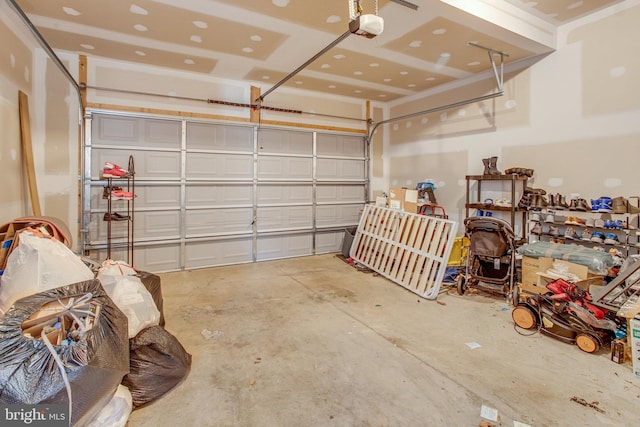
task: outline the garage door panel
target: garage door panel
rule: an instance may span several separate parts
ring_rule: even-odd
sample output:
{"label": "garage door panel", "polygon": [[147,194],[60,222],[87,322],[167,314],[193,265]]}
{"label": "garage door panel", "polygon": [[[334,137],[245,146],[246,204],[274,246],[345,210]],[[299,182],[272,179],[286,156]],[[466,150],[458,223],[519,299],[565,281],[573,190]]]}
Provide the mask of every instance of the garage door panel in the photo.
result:
{"label": "garage door panel", "polygon": [[316,254],[332,253],[336,252],[340,252],[342,247],[342,242],[344,235],[344,230],[339,232],[320,232],[316,234]]}
{"label": "garage door panel", "polygon": [[198,236],[203,236],[224,233],[243,233],[252,232],[252,226],[253,208],[239,208],[237,209],[208,209],[187,211],[185,220],[186,234],[187,238]]}
{"label": "garage door panel", "polygon": [[297,180],[302,179],[309,180],[313,178],[312,169],[313,163],[311,158],[277,157],[259,157],[258,162],[258,177],[261,179],[282,179]]}
{"label": "garage door panel", "polygon": [[180,237],[180,211],[160,211],[156,212],[136,212],[135,217],[135,235],[140,237],[149,238],[156,238],[175,239]]}
{"label": "garage door panel", "polygon": [[[135,212],[134,217],[134,236],[136,240],[147,239],[176,239],[180,237],[180,211],[151,211],[150,212],[140,211]],[[107,236],[108,222],[103,220],[104,213],[92,213],[89,229],[91,240],[96,241],[106,242]],[[128,221],[112,221],[112,240],[117,241],[126,240]],[[127,213],[126,209],[120,209],[116,207],[113,211],[123,214]]]}
{"label": "garage door panel", "polygon": [[263,185],[258,187],[258,205],[273,204],[302,203],[313,203],[313,187],[310,185]]}
{"label": "garage door panel", "polygon": [[[99,180],[101,176],[105,162],[115,163],[125,169],[128,168],[129,155],[133,155],[135,166],[135,180],[154,179],[176,180],[180,177],[181,168],[180,153],[176,152],[134,151],[128,150],[96,148],[92,150],[91,168],[92,172],[92,179]],[[126,183],[126,180],[117,180],[117,181]]]}
{"label": "garage door panel", "polygon": [[179,185],[144,185],[136,184],[135,189],[136,198],[135,199],[135,209],[153,208],[176,209],[180,209],[180,194],[181,190]]}
{"label": "garage door panel", "polygon": [[363,208],[363,204],[354,204],[352,205],[327,205],[317,206],[316,213],[316,223],[318,227],[345,226],[358,224],[360,213]]}
{"label": "garage door panel", "polygon": [[365,162],[359,160],[337,159],[317,159],[317,179],[357,179],[361,180],[365,178]]}
{"label": "garage door panel", "polygon": [[197,185],[193,184],[186,187],[186,203],[187,209],[198,207],[211,206],[234,206],[243,205],[252,206],[253,192],[253,187],[249,185]]}
{"label": "garage door panel", "polygon": [[[108,222],[104,220],[104,212],[94,212],[90,214],[89,235],[91,240],[103,243],[107,243],[107,236]],[[112,221],[112,241],[115,243],[122,242],[126,242],[128,221]],[[126,209],[120,209],[116,207],[113,212],[118,212],[122,214],[126,214]]]}
{"label": "garage door panel", "polygon": [[116,116],[96,115],[94,119],[93,125],[95,129],[92,136],[92,144],[97,145],[120,146],[150,146],[158,148],[172,148],[179,149],[181,145],[181,121],[160,120],[156,119]]}
{"label": "garage door panel", "polygon": [[320,156],[333,156],[356,157],[363,157],[365,154],[365,145],[364,138],[358,136],[354,136],[331,134],[317,134],[317,154]]}
{"label": "garage door panel", "polygon": [[[88,200],[83,200],[88,232],[85,242],[92,253],[107,242],[107,224],[103,219],[108,200],[102,198],[105,180],[100,177],[104,163],[111,162],[126,167],[132,155],[136,167],[135,184],[135,266],[148,271],[167,271],[309,255],[340,251],[345,228],[357,224],[362,207],[366,202],[366,141],[362,135],[343,135],[328,132],[324,133],[298,128],[257,127],[253,124],[211,122],[202,119],[143,116],[138,117],[100,112],[92,115],[89,165],[92,177],[84,183]],[[116,247],[127,243],[127,222],[113,221],[111,238],[115,255],[125,260],[128,251]],[[127,213],[127,201],[113,201],[112,212]],[[131,187],[133,181],[113,180],[113,186]]]}
{"label": "garage door panel", "polygon": [[328,185],[324,184],[322,185],[318,185],[316,192],[318,203],[347,202],[358,202],[365,203],[365,187],[362,185]]}
{"label": "garage door panel", "polygon": [[313,224],[313,210],[312,206],[293,206],[291,207],[260,207],[257,211],[257,226],[259,232],[288,229],[312,228]]}
{"label": "garage door panel", "polygon": [[230,179],[251,179],[253,176],[253,157],[249,155],[219,154],[200,153],[187,153],[186,158],[186,178]]}
{"label": "garage door panel", "polygon": [[144,122],[144,138],[141,145],[157,148],[159,147],[166,148],[181,148],[182,130],[182,123],[163,120],[158,120],[146,119]]}
{"label": "garage door panel", "polygon": [[313,151],[313,134],[309,132],[296,132],[273,129],[261,129],[258,133],[258,144],[260,153],[275,153],[298,154],[304,154],[311,155]]}
{"label": "garage door panel", "polygon": [[285,236],[266,236],[258,237],[257,244],[257,260],[260,261],[291,257],[312,255],[312,251],[313,239],[311,234],[296,234]]}
{"label": "garage door panel", "polygon": [[[180,187],[177,185],[145,185],[137,184],[135,187],[135,209],[153,208],[180,209]],[[91,201],[91,208],[94,210],[102,210],[106,211],[108,207],[108,200],[103,197],[105,186],[92,186],[90,195]],[[127,202],[123,200],[112,200],[112,210],[126,210]],[[126,181],[113,181],[112,186],[121,186],[126,192],[127,188],[127,182]]]}
{"label": "garage door panel", "polygon": [[240,239],[219,240],[207,242],[187,242],[185,249],[185,268],[187,269],[243,263],[253,261],[252,252],[253,242],[252,238],[238,238]]}
{"label": "garage door panel", "polygon": [[253,153],[253,128],[215,124],[199,123],[187,123],[187,150],[193,150],[197,149],[204,150],[237,151]]}
{"label": "garage door panel", "polygon": [[143,271],[156,272],[173,271],[180,270],[180,246],[177,242],[173,244],[148,246],[138,246],[134,248],[134,263],[136,268]]}

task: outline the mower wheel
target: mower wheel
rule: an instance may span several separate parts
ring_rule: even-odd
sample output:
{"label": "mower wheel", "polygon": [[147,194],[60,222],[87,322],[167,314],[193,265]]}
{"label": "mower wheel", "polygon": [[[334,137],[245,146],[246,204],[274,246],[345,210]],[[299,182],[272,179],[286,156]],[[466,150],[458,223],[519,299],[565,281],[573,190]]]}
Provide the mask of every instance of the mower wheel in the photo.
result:
{"label": "mower wheel", "polygon": [[518,327],[529,330],[534,329],[537,325],[537,317],[532,309],[525,305],[517,305],[512,311],[512,318],[514,322]]}
{"label": "mower wheel", "polygon": [[581,333],[576,336],[576,344],[580,350],[589,353],[594,353],[598,351],[600,347],[600,344],[597,338],[589,334]]}
{"label": "mower wheel", "polygon": [[457,287],[457,293],[462,296],[465,292],[466,288],[466,280],[465,275],[461,274],[459,275],[458,275],[456,279]]}

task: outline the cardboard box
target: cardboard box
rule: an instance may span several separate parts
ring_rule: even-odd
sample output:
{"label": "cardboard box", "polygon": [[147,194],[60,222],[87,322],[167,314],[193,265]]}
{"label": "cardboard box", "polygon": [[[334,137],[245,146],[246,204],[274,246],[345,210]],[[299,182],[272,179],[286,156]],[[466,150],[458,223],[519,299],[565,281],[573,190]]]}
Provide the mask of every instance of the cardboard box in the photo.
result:
{"label": "cardboard box", "polygon": [[588,292],[590,285],[597,285],[599,286],[603,284],[603,276],[595,274],[589,272],[587,266],[577,264],[562,260],[554,260],[551,258],[532,258],[524,256],[522,262],[522,281],[523,287],[531,292],[540,293],[544,293],[548,291],[546,285],[556,279],[545,274],[548,269],[553,268],[554,263],[565,266],[568,272],[576,275],[579,279],[575,284]]}
{"label": "cardboard box", "polygon": [[517,285],[519,286],[520,300],[523,301],[526,299],[526,293],[533,293],[537,294],[546,293],[548,290],[545,288],[540,288],[536,285],[538,284],[533,284],[522,282]]}
{"label": "cardboard box", "polygon": [[389,208],[401,210],[412,213],[418,213],[418,190],[414,190],[402,188],[391,188],[389,193],[388,206]]}
{"label": "cardboard box", "polygon": [[535,258],[523,256],[522,261],[522,285],[526,287],[527,286],[537,286],[538,281],[538,277],[537,273],[546,271],[548,268],[552,267],[553,260],[550,258]]}

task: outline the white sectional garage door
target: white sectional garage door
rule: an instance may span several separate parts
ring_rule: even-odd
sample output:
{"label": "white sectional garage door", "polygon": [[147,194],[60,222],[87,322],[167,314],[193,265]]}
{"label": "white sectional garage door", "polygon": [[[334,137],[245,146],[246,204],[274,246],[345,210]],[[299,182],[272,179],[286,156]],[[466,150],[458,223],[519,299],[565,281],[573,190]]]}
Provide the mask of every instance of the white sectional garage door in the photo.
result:
{"label": "white sectional garage door", "polygon": [[[107,227],[103,217],[107,209],[107,202],[102,196],[106,182],[100,178],[104,162],[109,161],[126,168],[130,155],[135,161],[134,240],[134,265],[143,270],[156,272],[198,268],[334,252],[340,252],[345,228],[356,225],[366,199],[367,187],[367,161],[365,141],[362,136],[221,123],[98,112],[92,112],[87,120],[83,211],[84,249],[92,258],[103,260],[107,254]],[[126,222],[112,222],[112,258],[127,260]],[[126,201],[113,201],[113,210],[126,210]]]}

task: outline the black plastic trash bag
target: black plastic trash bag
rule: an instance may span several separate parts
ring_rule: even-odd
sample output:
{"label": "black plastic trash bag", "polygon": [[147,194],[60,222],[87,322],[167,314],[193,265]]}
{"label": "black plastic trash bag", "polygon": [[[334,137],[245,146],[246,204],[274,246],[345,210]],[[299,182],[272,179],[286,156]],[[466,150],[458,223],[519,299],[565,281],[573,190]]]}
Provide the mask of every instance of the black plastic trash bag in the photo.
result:
{"label": "black plastic trash bag", "polygon": [[150,292],[158,310],[160,313],[159,326],[165,326],[165,320],[163,310],[163,299],[161,285],[161,278],[158,276],[152,273],[144,271],[138,271],[137,277],[139,277],[141,281],[148,291]]}
{"label": "black plastic trash bag", "polygon": [[[108,403],[121,380],[129,369],[129,356],[127,326],[127,319],[105,292],[99,281],[95,279],[72,284],[19,299],[0,320],[0,404],[10,405],[15,404],[69,404],[71,399],[71,421],[74,426],[81,426],[88,422]],[[41,337],[30,338],[23,334],[23,322],[48,303],[56,304],[70,299],[81,300],[95,309],[95,315],[91,316],[91,325],[72,344],[52,345],[50,350]],[[52,352],[53,350],[62,364],[71,390],[70,400],[64,378]],[[60,313],[70,313],[71,308]],[[62,310],[63,303],[57,309]]]}
{"label": "black plastic trash bag", "polygon": [[176,337],[169,333],[162,326],[153,326],[143,330],[134,338],[130,339],[130,373],[124,377],[122,384],[130,390],[133,400],[133,406],[136,408],[153,401],[167,393],[182,381],[189,373],[191,362],[191,355],[185,350]]}

